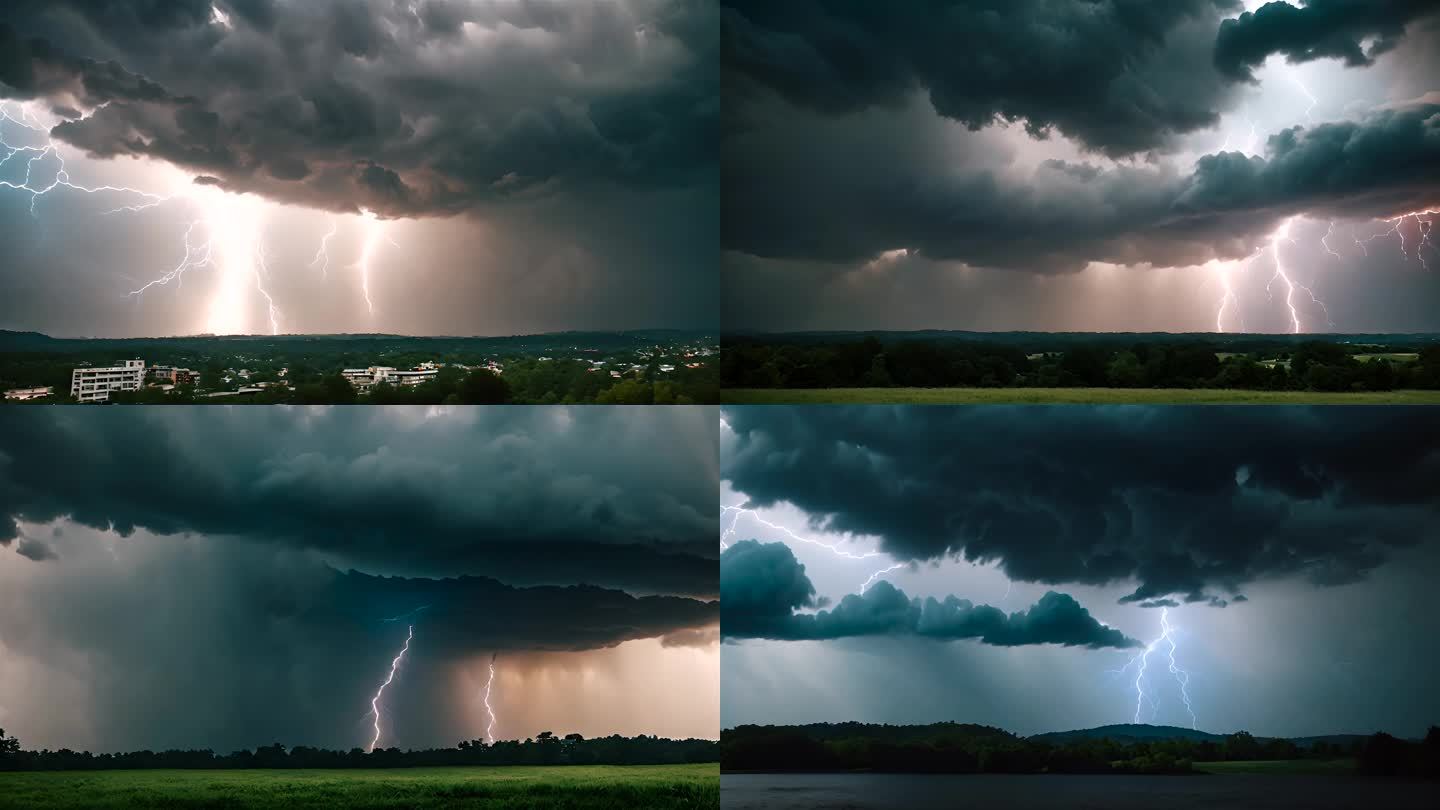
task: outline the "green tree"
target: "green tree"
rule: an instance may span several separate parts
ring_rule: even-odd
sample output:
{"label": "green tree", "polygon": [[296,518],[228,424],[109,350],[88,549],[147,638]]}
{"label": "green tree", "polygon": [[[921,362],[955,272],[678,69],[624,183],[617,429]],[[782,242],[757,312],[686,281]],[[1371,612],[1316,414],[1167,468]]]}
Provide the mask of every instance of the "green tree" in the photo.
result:
{"label": "green tree", "polygon": [[456,392],[461,403],[466,404],[503,404],[510,401],[511,392],[508,384],[503,378],[487,369],[474,369],[460,384]]}

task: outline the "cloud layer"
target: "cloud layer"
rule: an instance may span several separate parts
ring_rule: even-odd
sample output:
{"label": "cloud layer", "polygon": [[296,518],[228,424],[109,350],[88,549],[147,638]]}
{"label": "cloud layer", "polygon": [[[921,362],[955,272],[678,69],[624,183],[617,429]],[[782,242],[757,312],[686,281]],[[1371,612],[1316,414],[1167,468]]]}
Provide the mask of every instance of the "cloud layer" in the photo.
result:
{"label": "cloud layer", "polygon": [[812,517],[815,529],[877,537],[882,551],[902,562],[956,558],[996,564],[1013,580],[1049,584],[1134,585],[1122,601],[1157,605],[1166,598],[1223,605],[1253,582],[1297,576],[1320,586],[1360,581],[1401,547],[1434,542],[1440,516],[1440,429],[1425,408],[980,408],[869,407],[863,408],[741,408],[725,412],[736,434],[724,455],[722,476],[755,507],[788,501]]}
{"label": "cloud layer", "polygon": [[55,128],[56,137],[99,157],[149,157],[169,162],[215,185],[312,207],[351,212],[364,208],[389,216],[444,215],[606,187],[656,189],[707,185],[713,177],[719,106],[715,10],[697,0],[638,0],[600,4],[423,2],[219,2],[186,2],[139,8],[123,2],[21,2],[7,8],[11,26],[0,30],[8,49],[0,75],[14,97],[44,97],[71,119]]}
{"label": "cloud layer", "polygon": [[814,590],[801,565],[786,544],[742,540],[731,545],[721,556],[722,634],[726,639],[759,638],[779,640],[828,640],[861,636],[915,636],[942,641],[971,639],[994,646],[1053,644],[1095,648],[1140,646],[1138,642],[1097,621],[1070,595],[1049,591],[1029,609],[1009,614],[989,605],[978,605],[958,597],[912,599],[886,581],[879,581],[862,594],[847,594],[833,609],[801,614],[796,610],[818,606]]}
{"label": "cloud layer", "polygon": [[520,408],[486,409],[214,409],[163,411],[28,409],[8,412],[0,442],[0,539],[14,540],[20,521],[39,523],[63,518],[126,535],[140,527],[156,533],[238,537],[325,553],[342,565],[384,574],[479,574],[518,584],[583,583],[645,593],[714,595],[717,480],[714,465],[714,409]]}

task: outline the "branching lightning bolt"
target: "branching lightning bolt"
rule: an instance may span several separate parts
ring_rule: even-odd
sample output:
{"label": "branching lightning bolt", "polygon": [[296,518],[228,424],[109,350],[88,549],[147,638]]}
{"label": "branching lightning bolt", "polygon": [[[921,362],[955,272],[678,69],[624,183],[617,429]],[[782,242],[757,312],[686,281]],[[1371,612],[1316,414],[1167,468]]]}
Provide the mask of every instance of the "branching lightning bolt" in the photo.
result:
{"label": "branching lightning bolt", "polygon": [[310,265],[312,267],[321,262],[322,278],[328,278],[328,268],[329,262],[328,241],[337,234],[337,227],[333,216],[329,222],[329,230],[322,238],[316,254]]}
{"label": "branching lightning bolt", "polygon": [[[36,121],[32,124],[30,115],[23,104],[18,105],[20,118],[13,116],[7,103],[0,101],[0,149],[5,149],[5,155],[0,160],[0,168],[21,152],[31,154],[27,160],[25,179],[22,184],[0,179],[0,187],[24,191],[30,195],[29,209],[32,217],[36,216],[36,203],[40,197],[59,188],[90,194],[108,192],[132,194],[145,199],[146,203],[120,207],[114,210],[140,210],[158,205],[169,198],[132,188],[109,186],[88,187],[71,182],[64,158],[48,131]],[[46,144],[42,147],[12,145],[3,134],[3,121],[14,123],[29,132],[45,139]],[[35,164],[47,157],[53,157],[59,167],[48,185],[40,186],[33,185]]]}
{"label": "branching lightning bolt", "polygon": [[[836,545],[799,535],[789,528],[764,519],[754,510],[736,506],[722,506],[721,514],[732,514],[732,519],[729,526],[722,532],[720,540],[722,550],[730,547],[726,541],[736,533],[736,527],[741,516],[749,516],[765,527],[778,531],[794,540],[823,548],[840,557],[852,560],[862,560],[881,556],[881,552],[871,551],[858,554],[843,549]],[[866,589],[883,575],[905,567],[905,563],[900,563],[875,571],[859,586],[859,593],[863,595]]]}
{"label": "branching lightning bolt", "polygon": [[1167,659],[1167,669],[1177,683],[1182,700],[1191,721],[1191,729],[1198,729],[1198,723],[1188,691],[1190,674],[1178,665],[1175,656],[1177,648],[1175,629],[1168,621],[1168,608],[1161,607],[1161,635],[1148,644],[1122,667],[1112,673],[1121,674],[1134,667],[1136,672],[1134,683],[1136,698],[1133,722],[1137,724],[1142,722],[1143,708],[1148,704],[1152,710],[1152,722],[1158,709],[1158,702],[1144,691],[1150,653],[1164,646]]}
{"label": "branching lightning bolt", "polygon": [[1275,280],[1280,279],[1287,287],[1285,302],[1290,314],[1293,333],[1298,334],[1302,331],[1302,324],[1294,300],[1294,295],[1297,288],[1305,292],[1314,304],[1318,305],[1325,314],[1327,323],[1332,327],[1334,326],[1329,314],[1328,307],[1319,299],[1315,295],[1311,288],[1296,282],[1291,278],[1283,263],[1279,244],[1282,239],[1294,244],[1295,240],[1290,235],[1290,227],[1296,217],[1290,217],[1283,222],[1272,235],[1270,241],[1272,255],[1275,266],[1275,272],[1266,286],[1267,296]]}
{"label": "branching lightning bolt", "polygon": [[374,736],[367,750],[372,753],[378,744],[381,735],[379,702],[386,688],[392,683],[399,665],[407,651],[413,636],[413,625],[409,625],[407,638],[401,650],[393,660],[389,673],[384,681],[380,686],[372,699],[371,704],[374,721]]}
{"label": "branching lightning bolt", "polygon": [[486,729],[486,743],[493,745],[495,740],[494,729],[496,722],[495,714],[490,701],[495,674],[495,663],[498,653],[493,653],[489,663],[489,675],[485,688],[483,701],[488,717],[488,721]]}

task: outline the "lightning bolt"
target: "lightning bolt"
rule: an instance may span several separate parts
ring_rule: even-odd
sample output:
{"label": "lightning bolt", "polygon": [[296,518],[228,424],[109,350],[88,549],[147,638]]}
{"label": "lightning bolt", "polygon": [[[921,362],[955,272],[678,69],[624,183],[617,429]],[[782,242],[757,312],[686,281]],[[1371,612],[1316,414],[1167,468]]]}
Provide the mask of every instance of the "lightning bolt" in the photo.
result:
{"label": "lightning bolt", "polygon": [[[373,315],[374,309],[369,287],[370,265],[379,241],[383,235],[383,225],[373,212],[362,208],[361,216],[365,223],[365,233],[360,257],[356,265],[360,272],[362,290],[367,306],[368,312]],[[387,238],[393,246],[395,243]]]}
{"label": "lightning bolt", "polygon": [[329,240],[335,236],[337,232],[337,226],[333,216],[329,221],[329,230],[322,238],[316,254],[309,266],[313,267],[318,263],[324,262],[321,266],[322,274],[322,278],[328,278],[328,267],[329,263],[328,244]]}
{"label": "lightning bolt", "polygon": [[401,650],[393,660],[389,673],[383,683],[381,683],[371,702],[372,712],[374,720],[374,736],[366,751],[372,753],[378,744],[381,735],[379,702],[386,688],[390,685],[394,678],[399,665],[408,649],[413,636],[413,625],[409,625],[408,630],[408,636]]}
{"label": "lightning bolt", "polygon": [[[17,104],[19,119],[13,115],[7,102],[0,101],[0,123],[7,121],[17,125],[33,135],[45,138],[44,147],[12,145],[4,135],[3,126],[0,126],[0,148],[5,151],[0,168],[21,152],[28,153],[24,183],[0,179],[0,187],[22,191],[30,195],[29,209],[32,217],[37,217],[36,204],[40,197],[61,188],[87,194],[96,194],[108,192],[136,195],[148,202],[124,207],[114,210],[140,210],[158,205],[169,198],[137,189],[107,185],[92,187],[72,183],[63,157],[49,132],[29,112],[24,104]],[[35,165],[48,157],[53,159],[58,168],[48,184],[40,186],[35,178]]]}
{"label": "lightning bolt", "polygon": [[[859,554],[843,549],[836,545],[800,535],[787,527],[774,523],[763,518],[754,510],[735,506],[722,506],[721,511],[722,516],[729,513],[732,517],[730,524],[722,533],[720,539],[722,550],[729,547],[726,540],[734,535],[740,517],[748,516],[767,528],[780,532],[791,539],[826,549],[836,556],[851,560],[862,560],[880,556],[882,552],[872,551]],[[879,577],[904,567],[906,564],[900,563],[875,571],[859,586],[859,593],[863,594]]]}
{"label": "lightning bolt", "polygon": [[1290,314],[1292,333],[1299,334],[1302,330],[1302,325],[1294,300],[1296,288],[1306,293],[1314,304],[1318,305],[1325,314],[1326,320],[1333,329],[1334,324],[1329,315],[1328,308],[1314,293],[1310,288],[1293,280],[1284,266],[1280,249],[1280,241],[1284,240],[1294,244],[1295,240],[1290,235],[1290,228],[1296,217],[1290,217],[1283,222],[1272,235],[1270,239],[1271,250],[1276,270],[1266,286],[1267,296],[1271,291],[1271,287],[1278,278],[1286,285],[1285,303]]}
{"label": "lightning bolt", "polygon": [[494,729],[496,722],[495,714],[490,701],[495,674],[495,663],[498,653],[493,653],[489,663],[489,675],[484,691],[483,702],[489,719],[486,730],[486,736],[487,744],[494,745]]}
{"label": "lightning bolt", "polygon": [[[264,300],[271,334],[278,334],[281,327],[281,309],[267,287],[272,268],[261,236],[259,199],[193,184],[179,193],[167,195],[130,187],[109,185],[89,186],[72,181],[61,148],[26,103],[0,100],[0,170],[5,170],[12,161],[25,161],[24,180],[13,177],[13,171],[0,180],[0,187],[28,194],[30,215],[38,220],[38,200],[60,190],[95,195],[128,195],[134,200],[103,211],[101,215],[138,214],[179,198],[201,209],[184,225],[179,262],[129,293],[136,299],[152,288],[172,284],[179,288],[187,272],[207,267],[220,273],[205,330],[217,334],[234,334],[245,330],[246,287]],[[369,314],[375,312],[369,288],[372,259],[381,239],[399,248],[373,213],[362,209],[361,216],[367,223],[359,264],[362,290]],[[328,278],[330,240],[339,232],[334,216],[310,266],[320,265],[323,277]],[[214,23],[229,28],[229,18],[216,8]],[[17,128],[25,134],[25,142],[13,141],[8,134]],[[88,119],[93,110],[78,119]],[[54,175],[46,173],[53,165]]]}
{"label": "lightning bolt", "polygon": [[1440,210],[1419,210],[1402,214],[1382,221],[1390,224],[1389,228],[1362,240],[1357,237],[1354,238],[1355,244],[1368,256],[1368,245],[1376,239],[1394,234],[1398,237],[1401,256],[1408,261],[1409,257],[1406,246],[1405,235],[1401,227],[1407,219],[1413,219],[1420,232],[1420,238],[1415,248],[1415,257],[1428,272],[1428,264],[1424,257],[1424,248],[1428,246],[1435,251],[1435,246],[1430,238],[1435,215],[1440,214]]}
{"label": "lightning bolt", "polygon": [[1110,670],[1115,674],[1122,674],[1133,667],[1136,673],[1134,684],[1136,699],[1133,720],[1135,724],[1141,723],[1144,706],[1148,704],[1152,707],[1151,721],[1158,710],[1158,702],[1145,692],[1149,656],[1164,646],[1168,671],[1176,681],[1182,701],[1191,721],[1191,729],[1198,729],[1198,723],[1188,691],[1190,674],[1178,665],[1175,657],[1177,646],[1175,628],[1168,622],[1168,608],[1161,607],[1161,635],[1147,645],[1118,670]]}

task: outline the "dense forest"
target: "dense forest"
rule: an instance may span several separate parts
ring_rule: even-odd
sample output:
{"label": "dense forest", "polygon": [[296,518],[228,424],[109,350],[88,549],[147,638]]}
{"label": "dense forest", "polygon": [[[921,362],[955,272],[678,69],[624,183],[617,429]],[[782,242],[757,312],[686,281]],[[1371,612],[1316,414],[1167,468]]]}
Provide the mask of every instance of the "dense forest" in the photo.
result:
{"label": "dense forest", "polygon": [[726,338],[721,351],[721,385],[726,388],[792,388],[985,387],[1214,388],[1262,390],[1379,391],[1402,389],[1440,389],[1440,343],[1420,338],[1409,344],[1343,343],[1319,340],[1289,340],[1257,338],[1246,341],[1193,338],[1132,337],[1129,343],[1114,336],[1080,337],[1063,335],[1042,343],[1038,338],[1017,336],[1015,341],[902,337],[886,339],[873,335],[847,338]]}
{"label": "dense forest", "polygon": [[1355,758],[1362,774],[1440,777],[1440,727],[1432,727],[1423,742],[1403,741],[1383,733],[1341,744],[1320,741],[1302,744],[1284,738],[1258,738],[1243,732],[1213,739],[1162,738],[1144,739],[1081,738],[1058,741],[1021,737],[994,727],[952,723],[912,726],[842,723],[799,726],[742,726],[722,731],[720,744],[722,771],[785,771],[814,772],[862,770],[886,772],[946,773],[1190,773],[1194,762]]}
{"label": "dense forest", "polygon": [[617,735],[587,740],[577,733],[558,737],[547,731],[525,741],[498,741],[488,745],[482,740],[464,741],[454,748],[418,750],[380,749],[368,753],[359,747],[344,751],[298,746],[288,749],[280,743],[221,755],[209,750],[178,750],[99,754],[67,750],[24,751],[17,739],[0,730],[0,771],[40,771],[174,768],[178,769],[247,768],[386,768],[426,766],[505,765],[645,765],[718,762],[720,745],[715,741],[696,739],[673,740],[651,736],[625,737]]}

